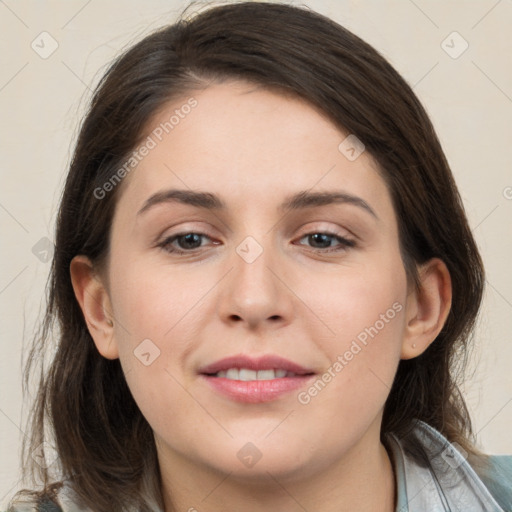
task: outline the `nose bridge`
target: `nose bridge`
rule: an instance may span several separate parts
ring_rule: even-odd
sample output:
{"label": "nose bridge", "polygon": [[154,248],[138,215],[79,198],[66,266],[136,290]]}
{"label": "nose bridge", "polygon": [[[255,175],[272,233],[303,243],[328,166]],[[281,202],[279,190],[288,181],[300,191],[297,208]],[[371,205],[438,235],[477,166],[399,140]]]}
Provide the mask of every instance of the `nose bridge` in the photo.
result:
{"label": "nose bridge", "polygon": [[234,267],[229,279],[220,304],[220,313],[224,320],[233,320],[244,321],[253,326],[268,320],[286,319],[289,315],[290,309],[290,298],[286,296],[286,288],[276,276],[280,266],[274,253],[274,245],[271,236],[260,235],[259,240],[249,235],[236,246],[232,261]]}
{"label": "nose bridge", "polygon": [[272,242],[271,237],[260,236],[258,241],[255,237],[248,235],[235,249],[236,254],[235,260],[235,274],[233,277],[233,283],[239,298],[254,305],[269,301],[274,294],[275,282],[271,270],[273,258],[272,255]]}

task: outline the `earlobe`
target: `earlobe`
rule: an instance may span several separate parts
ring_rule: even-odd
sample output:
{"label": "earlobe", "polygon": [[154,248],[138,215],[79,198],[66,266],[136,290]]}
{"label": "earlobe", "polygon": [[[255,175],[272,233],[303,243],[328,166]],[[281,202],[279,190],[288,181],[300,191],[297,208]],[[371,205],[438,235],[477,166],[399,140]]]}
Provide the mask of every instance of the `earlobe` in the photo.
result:
{"label": "earlobe", "polygon": [[419,270],[420,284],[418,289],[411,292],[407,299],[406,316],[406,323],[401,354],[401,359],[410,359],[418,356],[424,352],[436,338],[446,322],[451,307],[452,293],[451,278],[445,263],[438,258],[433,258],[423,265]]}
{"label": "earlobe", "polygon": [[111,359],[115,359],[119,357],[117,345],[114,334],[114,323],[112,319],[111,310],[110,298],[107,290],[100,278],[94,270],[93,266],[89,258],[80,255],[72,259],[70,266],[70,271],[71,279],[75,295],[83,313],[88,329],[100,354],[106,358]]}

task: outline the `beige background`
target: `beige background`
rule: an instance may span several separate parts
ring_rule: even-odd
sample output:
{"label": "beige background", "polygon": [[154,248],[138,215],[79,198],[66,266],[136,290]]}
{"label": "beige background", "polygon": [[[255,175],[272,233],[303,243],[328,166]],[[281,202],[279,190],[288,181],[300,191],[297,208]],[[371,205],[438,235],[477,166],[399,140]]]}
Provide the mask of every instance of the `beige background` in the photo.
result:
{"label": "beige background", "polygon": [[[374,0],[311,0],[305,4],[337,20],[376,47],[408,80],[430,113],[454,172],[476,238],[482,252],[488,272],[487,290],[478,329],[474,362],[479,365],[464,387],[481,445],[486,452],[512,454],[512,381],[510,365],[512,358],[512,277],[509,266],[512,254],[512,128],[512,2],[508,0],[455,1],[409,0],[390,1]],[[19,449],[24,426],[20,378],[22,350],[31,337],[41,304],[49,263],[44,261],[45,237],[52,238],[56,207],[79,120],[94,85],[109,62],[121,49],[156,27],[173,21],[185,2],[175,0],[129,1],[70,0],[64,1],[28,1],[0,0],[1,67],[0,72],[0,140],[2,145],[0,203],[2,262],[0,269],[1,334],[0,383],[0,509],[19,483]],[[39,35],[46,30],[59,46],[53,54],[44,59],[30,47],[34,40],[40,52],[51,50],[51,38]],[[467,41],[468,49],[454,59]]]}

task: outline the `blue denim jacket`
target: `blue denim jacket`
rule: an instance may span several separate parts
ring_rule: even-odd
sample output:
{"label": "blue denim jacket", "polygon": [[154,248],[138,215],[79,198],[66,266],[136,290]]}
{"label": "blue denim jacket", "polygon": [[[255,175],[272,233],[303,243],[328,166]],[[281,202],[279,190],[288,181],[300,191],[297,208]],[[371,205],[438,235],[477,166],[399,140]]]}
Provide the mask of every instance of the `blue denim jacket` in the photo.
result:
{"label": "blue denim jacket", "polygon": [[[455,444],[450,444],[446,438],[424,422],[418,421],[414,429],[406,436],[399,438],[393,434],[385,434],[384,440],[390,454],[394,468],[397,488],[397,504],[395,512],[512,512],[512,456],[489,456],[490,464],[486,470],[473,468],[463,449]],[[92,512],[83,509],[74,504],[71,489],[65,485],[60,491],[58,497],[59,506],[47,501],[27,507],[14,508],[13,512]]]}
{"label": "blue denim jacket", "polygon": [[397,488],[397,512],[512,512],[512,456],[489,456],[489,466],[485,469],[478,469],[470,464],[463,449],[455,443],[451,445],[444,436],[424,422],[418,421],[416,427],[408,435],[401,439],[393,434],[386,434],[385,441],[393,461]]}

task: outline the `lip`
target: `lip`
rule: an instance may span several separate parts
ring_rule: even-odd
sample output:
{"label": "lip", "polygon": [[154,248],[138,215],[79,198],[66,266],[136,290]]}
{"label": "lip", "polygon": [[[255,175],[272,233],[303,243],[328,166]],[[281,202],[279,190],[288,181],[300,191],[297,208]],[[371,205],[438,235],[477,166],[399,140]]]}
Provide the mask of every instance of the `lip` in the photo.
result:
{"label": "lip", "polygon": [[[289,360],[276,355],[266,355],[259,357],[251,357],[241,354],[225,358],[200,368],[198,372],[203,380],[215,391],[234,401],[246,403],[259,403],[273,401],[306,385],[315,374],[314,371]],[[228,370],[230,368],[244,368],[256,371],[262,370],[281,369],[295,373],[295,376],[264,380],[248,381],[234,380],[215,376],[216,372]]]}
{"label": "lip", "polygon": [[254,371],[276,369],[281,369],[301,375],[314,373],[314,371],[291,361],[276,355],[269,354],[258,357],[251,357],[243,354],[239,354],[221,359],[213,363],[200,368],[198,371],[201,374],[215,374],[220,371],[224,371],[230,368],[246,368]]}

